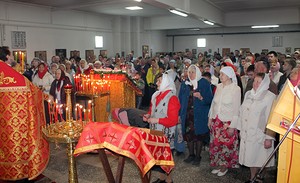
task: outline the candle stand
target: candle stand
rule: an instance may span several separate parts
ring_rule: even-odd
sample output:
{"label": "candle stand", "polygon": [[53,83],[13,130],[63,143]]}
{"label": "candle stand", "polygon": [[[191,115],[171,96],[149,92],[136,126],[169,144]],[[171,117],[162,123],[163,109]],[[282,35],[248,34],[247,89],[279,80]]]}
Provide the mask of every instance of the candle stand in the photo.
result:
{"label": "candle stand", "polygon": [[71,94],[72,86],[65,86],[66,98],[66,121],[60,122],[57,121],[51,124],[44,126],[42,129],[43,134],[46,139],[51,142],[58,143],[63,143],[67,144],[68,167],[69,171],[69,183],[78,183],[77,171],[76,166],[76,162],[73,155],[74,151],[75,144],[78,140],[81,134],[83,128],[86,124],[87,122],[83,120],[73,120],[72,115],[72,109]]}

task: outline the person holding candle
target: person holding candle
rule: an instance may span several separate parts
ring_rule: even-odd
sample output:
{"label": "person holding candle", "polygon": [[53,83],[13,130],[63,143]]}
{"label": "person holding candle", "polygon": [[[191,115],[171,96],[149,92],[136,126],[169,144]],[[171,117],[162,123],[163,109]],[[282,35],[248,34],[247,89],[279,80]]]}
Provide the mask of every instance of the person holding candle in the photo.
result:
{"label": "person holding candle", "polygon": [[[66,103],[66,99],[65,86],[69,85],[71,86],[72,84],[69,79],[69,78],[65,76],[65,74],[61,69],[57,69],[55,72],[55,80],[52,82],[50,90],[50,94],[53,98],[53,100],[57,101],[57,105],[65,104]],[[59,119],[61,120],[65,119],[65,114],[63,111],[65,110],[59,110],[58,112],[61,114],[63,119]],[[73,98],[72,96],[71,98]]]}

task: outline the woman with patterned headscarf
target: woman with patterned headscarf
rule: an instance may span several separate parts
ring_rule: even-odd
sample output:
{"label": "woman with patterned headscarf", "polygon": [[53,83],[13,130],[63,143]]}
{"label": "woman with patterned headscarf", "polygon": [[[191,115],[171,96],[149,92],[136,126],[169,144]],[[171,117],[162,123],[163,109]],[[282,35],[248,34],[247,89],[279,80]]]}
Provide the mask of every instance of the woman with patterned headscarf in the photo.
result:
{"label": "woman with patterned headscarf", "polygon": [[[159,74],[157,78],[157,82],[156,83],[158,87],[158,91],[153,94],[151,100],[151,104],[148,114],[144,115],[143,120],[149,123],[151,129],[163,131],[168,140],[170,144],[170,148],[173,150],[174,149],[175,131],[176,126],[178,122],[178,113],[180,108],[180,104],[178,99],[176,95],[176,88],[173,79],[167,74]],[[157,183],[168,182],[172,182],[171,174],[166,174],[159,166],[154,169],[160,172],[160,177],[154,182]]]}
{"label": "woman with patterned headscarf", "polygon": [[194,165],[199,165],[201,160],[201,153],[203,142],[208,139],[209,134],[209,130],[207,125],[208,119],[208,114],[213,97],[211,89],[210,84],[204,77],[203,79],[199,68],[195,65],[190,65],[188,69],[188,76],[189,80],[182,84],[180,89],[179,98],[181,106],[180,113],[180,120],[182,124],[182,131],[184,138],[187,142],[189,151],[189,155],[187,159],[183,161],[187,163],[191,163]]}
{"label": "woman with patterned headscarf", "polygon": [[233,69],[229,66],[224,66],[220,71],[220,77],[221,83],[217,85],[216,92],[213,99],[209,114],[209,119],[208,126],[210,129],[210,165],[214,167],[211,173],[216,174],[219,176],[224,176],[227,172],[229,168],[235,168],[238,164],[238,133],[235,126],[239,113],[239,109],[241,102],[241,91],[239,86],[237,86],[237,82],[236,75]]}

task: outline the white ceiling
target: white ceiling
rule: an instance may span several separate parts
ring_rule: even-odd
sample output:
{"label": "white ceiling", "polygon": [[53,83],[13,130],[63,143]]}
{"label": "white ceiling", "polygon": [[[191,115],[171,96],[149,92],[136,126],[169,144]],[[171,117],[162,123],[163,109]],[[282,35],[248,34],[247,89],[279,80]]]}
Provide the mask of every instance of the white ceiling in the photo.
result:
{"label": "white ceiling", "polygon": [[[194,18],[213,17],[212,14],[218,14],[219,19],[225,17],[226,19],[226,14],[231,13],[256,12],[256,11],[278,9],[285,8],[297,8],[298,14],[296,18],[294,16],[293,21],[289,21],[288,23],[300,23],[300,0],[144,0],[141,2],[137,2],[133,0],[5,0],[8,2],[17,2],[41,5],[51,7],[55,11],[56,9],[61,10],[73,10],[84,11],[94,13],[113,15],[130,16],[134,16],[149,17],[153,19],[166,16],[171,16],[175,17],[178,15],[173,15],[167,10],[171,8],[178,8],[173,5],[182,4],[188,8],[185,9],[195,9],[195,7],[188,7],[190,5],[205,3],[214,9],[211,10],[204,6],[196,7],[197,12],[191,12],[190,17]],[[126,6],[139,6],[143,7],[143,10],[134,11],[126,10]],[[217,25],[227,26],[225,20],[219,23],[217,19]],[[205,25],[200,25],[196,27],[205,27]],[[243,22],[245,27],[247,23]],[[273,20],[277,20],[275,16]],[[192,28],[187,26],[186,26],[186,28]],[[211,11],[215,9],[215,12]],[[253,24],[252,20],[251,24]]]}

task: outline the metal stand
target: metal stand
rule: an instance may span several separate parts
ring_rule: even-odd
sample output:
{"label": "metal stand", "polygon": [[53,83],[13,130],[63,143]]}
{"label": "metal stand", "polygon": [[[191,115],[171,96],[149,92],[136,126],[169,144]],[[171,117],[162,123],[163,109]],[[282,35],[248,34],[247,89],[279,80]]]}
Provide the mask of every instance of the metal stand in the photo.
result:
{"label": "metal stand", "polygon": [[258,180],[261,179],[261,175],[264,170],[265,169],[267,165],[275,154],[279,148],[280,146],[286,138],[291,130],[292,130],[294,126],[300,117],[300,113],[299,113],[296,118],[290,126],[289,128],[286,132],[283,137],[279,142],[278,144],[269,156],[267,160],[265,161],[263,165],[253,178],[251,179],[251,183],[255,183],[257,179]]}

